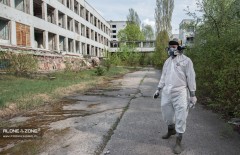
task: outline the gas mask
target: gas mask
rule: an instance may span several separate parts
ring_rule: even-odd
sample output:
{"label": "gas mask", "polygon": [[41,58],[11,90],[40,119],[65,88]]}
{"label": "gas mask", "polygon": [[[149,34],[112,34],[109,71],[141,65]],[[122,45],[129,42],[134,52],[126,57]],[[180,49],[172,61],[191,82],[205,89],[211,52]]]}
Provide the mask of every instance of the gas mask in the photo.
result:
{"label": "gas mask", "polygon": [[173,57],[179,54],[178,49],[176,48],[168,48],[168,55],[172,57]]}

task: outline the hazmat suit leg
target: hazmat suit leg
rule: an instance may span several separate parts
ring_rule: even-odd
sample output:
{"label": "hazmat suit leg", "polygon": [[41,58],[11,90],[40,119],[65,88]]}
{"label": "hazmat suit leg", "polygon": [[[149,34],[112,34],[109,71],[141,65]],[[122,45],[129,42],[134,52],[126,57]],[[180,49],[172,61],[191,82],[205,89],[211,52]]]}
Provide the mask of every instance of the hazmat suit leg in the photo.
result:
{"label": "hazmat suit leg", "polygon": [[169,125],[171,125],[175,124],[175,114],[173,105],[171,101],[171,95],[164,92],[164,89],[161,96],[161,108],[163,119],[169,127]]}
{"label": "hazmat suit leg", "polygon": [[174,93],[170,93],[166,92],[163,90],[161,100],[161,105],[162,115],[165,122],[169,125],[175,124],[175,128],[177,133],[184,133],[186,129],[186,121],[188,113],[187,107],[188,103],[188,96],[187,89],[185,89]]}
{"label": "hazmat suit leg", "polygon": [[187,89],[185,89],[182,91],[178,93],[180,94],[172,99],[173,101],[173,105],[175,113],[175,124],[176,132],[179,133],[184,133],[186,129],[186,121],[188,114],[188,107],[187,109],[188,103],[188,96]]}

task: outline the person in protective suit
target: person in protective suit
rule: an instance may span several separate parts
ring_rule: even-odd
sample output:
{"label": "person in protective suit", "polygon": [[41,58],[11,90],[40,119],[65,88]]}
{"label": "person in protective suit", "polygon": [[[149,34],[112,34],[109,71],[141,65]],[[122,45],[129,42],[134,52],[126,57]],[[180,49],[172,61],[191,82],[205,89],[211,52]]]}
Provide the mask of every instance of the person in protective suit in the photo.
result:
{"label": "person in protective suit", "polygon": [[165,62],[162,70],[162,74],[156,91],[153,96],[155,100],[159,95],[160,90],[162,90],[161,99],[161,107],[162,115],[164,120],[168,126],[168,131],[166,135],[162,136],[163,139],[167,139],[171,136],[176,134],[177,136],[176,140],[176,144],[173,149],[174,154],[178,154],[182,152],[181,142],[182,136],[186,129],[186,121],[188,114],[189,108],[193,108],[195,106],[197,99],[195,95],[196,87],[195,77],[195,73],[191,59],[184,55],[182,47],[181,47],[176,39],[169,41],[168,53],[169,57]]}

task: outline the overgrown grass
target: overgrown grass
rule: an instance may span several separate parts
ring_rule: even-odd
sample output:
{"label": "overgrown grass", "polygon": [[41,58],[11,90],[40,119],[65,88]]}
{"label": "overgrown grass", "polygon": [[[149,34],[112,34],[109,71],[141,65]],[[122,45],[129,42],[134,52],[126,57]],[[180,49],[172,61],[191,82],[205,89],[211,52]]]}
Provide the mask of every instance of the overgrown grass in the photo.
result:
{"label": "overgrown grass", "polygon": [[[22,99],[27,98],[31,99],[34,95],[39,94],[56,95],[54,91],[62,88],[78,84],[87,83],[91,84],[95,83],[103,77],[99,77],[93,72],[96,70],[92,69],[94,70],[86,70],[79,72],[60,72],[54,73],[48,76],[55,77],[55,79],[51,80],[49,79],[51,78],[32,79],[22,78],[17,77],[8,75],[5,75],[0,78],[0,106],[1,108],[6,107],[8,103],[15,103]],[[126,68],[120,67],[112,67],[109,71],[104,73],[104,78],[110,78],[117,75],[124,74],[130,71],[131,70]],[[34,98],[33,100],[30,102],[34,102]]]}

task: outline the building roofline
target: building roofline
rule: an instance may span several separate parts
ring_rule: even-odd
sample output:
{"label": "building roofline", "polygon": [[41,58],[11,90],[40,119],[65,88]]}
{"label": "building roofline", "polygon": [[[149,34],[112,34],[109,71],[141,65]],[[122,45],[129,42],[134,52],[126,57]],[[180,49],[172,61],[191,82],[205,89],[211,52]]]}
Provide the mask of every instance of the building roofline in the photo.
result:
{"label": "building roofline", "polygon": [[92,9],[96,11],[99,16],[101,16],[108,24],[108,22],[96,9],[90,4],[85,0],[83,1],[88,4]]}

